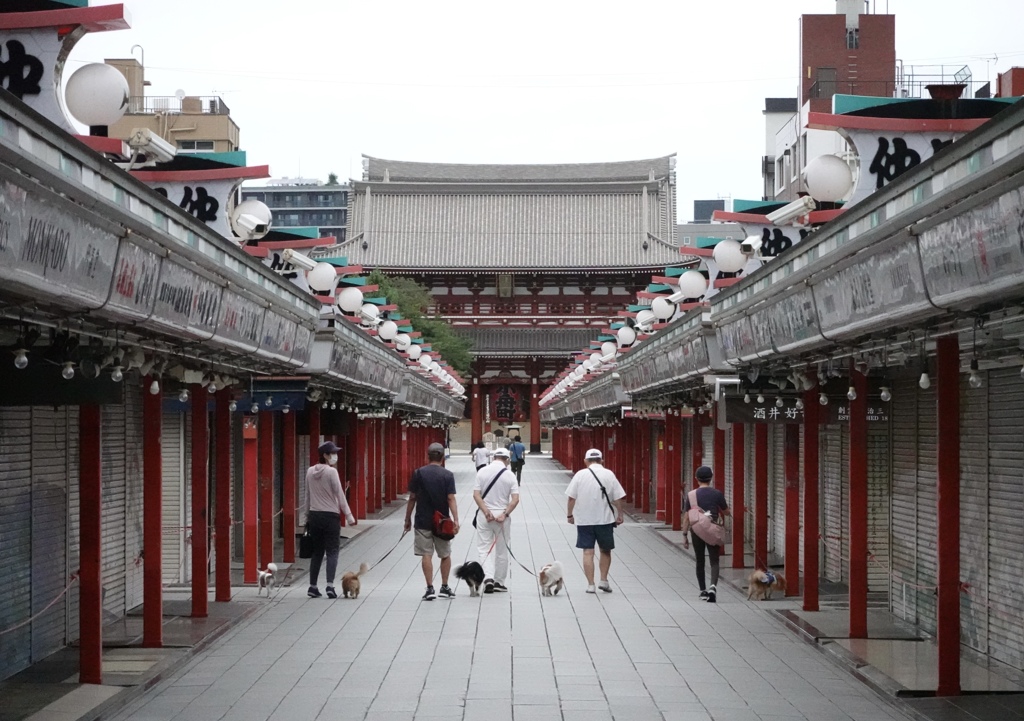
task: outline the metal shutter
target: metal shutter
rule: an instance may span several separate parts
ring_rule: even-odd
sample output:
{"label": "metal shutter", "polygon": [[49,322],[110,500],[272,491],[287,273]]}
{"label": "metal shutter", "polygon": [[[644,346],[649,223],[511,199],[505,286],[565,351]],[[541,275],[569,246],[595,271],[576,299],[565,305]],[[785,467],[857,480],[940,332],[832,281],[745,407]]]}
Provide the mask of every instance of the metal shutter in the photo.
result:
{"label": "metal shutter", "polygon": [[917,461],[917,564],[917,583],[926,587],[914,591],[917,613],[917,623],[930,632],[934,632],[936,625],[936,599],[934,588],[937,581],[936,570],[936,550],[937,418],[935,389],[934,385],[929,390],[917,390],[917,415],[918,419],[916,453]]}
{"label": "metal shutter", "polygon": [[890,403],[892,450],[891,522],[893,529],[891,540],[891,565],[893,572],[890,589],[890,609],[908,622],[917,623],[916,593],[911,586],[917,583],[917,548],[918,524],[917,501],[917,438],[918,432],[917,377],[908,375],[893,379],[892,391],[893,397]]}
{"label": "metal shutter", "polygon": [[769,497],[768,501],[769,524],[769,552],[781,557],[784,553],[785,543],[785,426],[781,424],[776,424],[769,427]]}
{"label": "metal shutter", "polygon": [[[32,614],[38,614],[64,590],[69,576],[67,560],[68,493],[69,477],[67,446],[69,415],[66,408],[33,407],[31,424],[32,434],[32,534]],[[65,646],[67,634],[66,596],[32,622],[32,661],[38,661]]]}
{"label": "metal shutter", "polygon": [[143,576],[144,568],[142,563],[144,506],[143,501],[143,459],[144,455],[142,401],[143,388],[141,382],[128,385],[124,389],[125,443],[126,490],[125,553],[123,560],[125,576],[125,612],[143,604]]}
{"label": "metal shutter", "polygon": [[125,421],[123,406],[101,406],[102,504],[102,534],[101,538],[103,601],[104,614],[117,618],[122,616],[125,609],[125,576],[124,569],[125,547],[126,487],[125,444]]}
{"label": "metal shutter", "polygon": [[[305,472],[309,465],[310,439],[308,435],[297,435],[296,465],[298,498],[298,508],[301,509],[305,505],[307,493],[305,478]],[[301,524],[303,519],[299,516],[299,511],[297,511],[296,518],[296,524]],[[400,487],[398,492],[402,493],[405,489]]]}
{"label": "metal shutter", "polygon": [[717,478],[722,470],[714,468],[714,434],[715,430],[713,426],[706,425],[702,427],[702,449],[703,455],[702,464],[711,467],[715,473]]}
{"label": "metal shutter", "polygon": [[163,471],[162,480],[162,574],[165,585],[185,583],[189,577],[187,572],[188,560],[188,517],[189,510],[186,477],[188,462],[186,438],[186,414],[175,411],[164,412],[161,438]]}
{"label": "metal shutter", "polygon": [[744,513],[744,536],[749,547],[753,549],[754,529],[754,516],[755,500],[754,496],[755,480],[755,424],[746,424],[744,437],[746,470],[744,496],[746,509]]}
{"label": "metal shutter", "polygon": [[272,475],[273,510],[272,529],[272,537],[275,543],[281,536],[281,530],[283,526],[282,477],[283,422],[279,414],[274,419]]}
{"label": "metal shutter", "polygon": [[844,520],[848,505],[844,502],[843,465],[843,425],[831,424],[820,427],[820,469],[822,514],[820,528],[824,539],[822,563],[823,576],[832,582],[842,582],[846,576],[843,557],[845,547]]}
{"label": "metal shutter", "polygon": [[804,426],[802,422],[799,427],[799,470],[800,484],[799,509],[800,517],[799,522],[801,529],[799,548],[799,564],[802,577],[805,561],[805,545],[803,541],[803,522],[805,510],[805,493],[806,493],[804,453],[803,452],[805,440]]}
{"label": "metal shutter", "polygon": [[[981,653],[988,653],[988,620],[989,586],[988,582],[989,564],[988,539],[990,534],[988,501],[989,495],[989,449],[988,445],[989,393],[969,388],[966,376],[962,376],[960,396],[961,423],[960,442],[960,523],[972,528],[973,532],[961,527],[960,542],[961,563],[960,578],[970,586],[970,593],[961,595],[961,641]],[[991,382],[986,382],[986,387],[991,389]]]}
{"label": "metal shutter", "polygon": [[1018,367],[988,372],[989,404],[988,426],[990,466],[989,479],[989,616],[989,655],[1018,669],[1024,668],[1024,598],[1021,593],[1024,570],[1024,447],[1024,421],[1021,410],[1024,399],[1024,385],[1021,381]]}
{"label": "metal shutter", "polygon": [[[78,422],[79,414],[77,406],[67,407],[67,419],[68,429],[66,449],[69,489],[68,522],[68,559],[67,563],[68,575],[78,571],[80,567],[80,505],[79,454],[80,445],[79,441]],[[67,642],[71,643],[79,638],[80,619],[79,615],[80,585],[76,582],[67,594]]]}
{"label": "metal shutter", "polygon": [[[32,612],[32,544],[31,411],[27,408],[0,408],[0,550],[0,575],[4,580],[4,592],[0,594],[0,629],[9,628],[29,618]],[[0,680],[5,679],[31,664],[31,645],[32,628],[27,625],[2,637],[3,651],[0,655]]]}
{"label": "metal shutter", "polygon": [[[870,555],[868,566],[868,589],[873,594],[884,594],[887,598],[889,591],[890,563],[890,520],[891,470],[890,465],[891,457],[889,423],[873,422],[868,424],[868,546]],[[880,602],[880,597],[876,595],[872,600]],[[879,403],[878,399],[872,399],[869,403]]]}
{"label": "metal shutter", "polygon": [[[721,489],[725,495],[727,503],[732,507],[733,493],[733,459],[732,455],[733,441],[733,424],[728,424],[727,428],[724,435],[725,449],[725,458],[724,481],[721,485]],[[727,531],[727,538],[731,539],[731,529]],[[735,516],[731,521],[735,523]],[[736,509],[732,509],[735,515]]]}

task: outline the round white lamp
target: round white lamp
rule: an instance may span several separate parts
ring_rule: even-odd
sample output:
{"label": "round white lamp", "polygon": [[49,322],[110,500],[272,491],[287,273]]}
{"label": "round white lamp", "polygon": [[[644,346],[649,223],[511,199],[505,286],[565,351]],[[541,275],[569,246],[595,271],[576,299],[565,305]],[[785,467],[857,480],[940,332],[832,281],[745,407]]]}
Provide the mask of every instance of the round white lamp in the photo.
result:
{"label": "round white lamp", "polygon": [[409,347],[407,352],[409,359],[414,361],[420,358],[422,353],[422,348],[418,345],[414,344]]}
{"label": "round white lamp", "polygon": [[620,346],[631,346],[636,340],[636,333],[630,326],[624,326],[619,328],[616,334],[618,342]]}
{"label": "round white lamp", "polygon": [[748,260],[747,256],[742,252],[739,242],[731,239],[725,239],[720,241],[714,246],[713,253],[713,258],[718,267],[722,272],[733,273],[742,269],[746,264]]}
{"label": "round white lamp", "polygon": [[379,316],[379,310],[375,304],[369,303],[363,303],[359,310],[362,324],[368,326],[373,324]]}
{"label": "round white lamp", "polygon": [[666,297],[657,297],[652,303],[651,310],[658,320],[670,320],[675,313],[676,306]]}
{"label": "round white lamp", "polygon": [[389,341],[395,339],[398,334],[398,328],[396,323],[390,320],[386,320],[377,328],[378,335],[382,340]]}
{"label": "round white lamp", "polygon": [[272,223],[272,214],[269,208],[262,202],[250,199],[242,202],[235,206],[230,215],[230,222],[233,232],[240,238],[255,240],[265,237],[270,231]]}
{"label": "round white lamp", "polygon": [[398,350],[403,351],[407,351],[412,343],[411,337],[405,333],[400,333],[394,339]]}
{"label": "round white lamp", "polygon": [[617,347],[615,343],[610,341],[607,341],[601,344],[601,352],[604,357],[615,354],[617,350]]}
{"label": "round white lamp", "polygon": [[419,363],[422,368],[428,369],[433,361],[432,357],[428,354],[423,354],[419,356]]}
{"label": "round white lamp", "polygon": [[656,322],[657,318],[654,312],[650,310],[642,310],[637,313],[636,320],[637,325],[646,328],[648,328]]}
{"label": "round white lamp", "polygon": [[596,351],[591,354],[589,358],[591,362],[595,368],[600,367],[603,361],[601,352]]}
{"label": "round white lamp", "polygon": [[120,120],[128,109],[129,97],[129,87],[124,75],[114,67],[103,63],[92,63],[79,68],[69,79],[66,86],[65,98],[68,109],[77,120],[90,127],[109,126]]}
{"label": "round white lamp", "polygon": [[363,293],[359,288],[350,286],[343,289],[337,296],[337,305],[344,311],[351,314],[356,313],[361,307],[363,303]]}
{"label": "round white lamp", "polygon": [[696,270],[688,270],[680,276],[678,282],[680,293],[686,298],[699,298],[704,295],[707,289],[707,280],[703,274]]}
{"label": "round white lamp", "polygon": [[813,198],[819,201],[830,202],[837,202],[846,197],[852,188],[853,184],[852,172],[846,162],[834,155],[823,155],[815,158],[808,163],[804,171],[805,180],[808,190]]}
{"label": "round white lamp", "polygon": [[333,265],[325,262],[320,262],[311,270],[307,272],[307,282],[312,290],[323,293],[328,293],[333,290],[337,278],[337,274]]}

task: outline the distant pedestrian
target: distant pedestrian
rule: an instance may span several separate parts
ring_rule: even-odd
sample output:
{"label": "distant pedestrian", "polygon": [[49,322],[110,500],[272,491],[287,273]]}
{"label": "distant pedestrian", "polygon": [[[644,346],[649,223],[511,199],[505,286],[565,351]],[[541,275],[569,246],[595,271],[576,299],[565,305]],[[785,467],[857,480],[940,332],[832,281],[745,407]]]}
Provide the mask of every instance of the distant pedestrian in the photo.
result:
{"label": "distant pedestrian", "polygon": [[521,480],[522,472],[525,461],[525,454],[526,450],[520,436],[516,435],[513,441],[508,448],[511,460],[511,468],[516,477],[517,482],[521,484]]}
{"label": "distant pedestrian", "polygon": [[489,463],[491,459],[491,453],[486,447],[484,442],[480,441],[475,444],[472,454],[473,461],[477,471],[478,471]]}
{"label": "distant pedestrian", "polygon": [[[708,543],[697,534],[696,529],[692,528],[688,513],[694,502],[699,509],[710,514],[713,521],[719,524],[730,511],[723,492],[710,486],[714,476],[712,468],[705,466],[701,466],[695,470],[695,477],[699,484],[698,488],[688,492],[684,501],[683,510],[682,529],[684,533],[683,547],[687,549],[692,538],[696,563],[696,573],[700,591],[699,598],[710,603],[715,603],[717,594],[716,588],[720,570],[719,557],[719,546]],[[706,588],[705,573],[705,549],[710,559],[711,571],[711,588]]]}
{"label": "distant pedestrian", "polygon": [[301,514],[303,524],[312,541],[312,555],[310,559],[309,577],[310,583],[307,595],[312,598],[318,598],[322,596],[317,586],[320,568],[326,554],[326,595],[332,599],[337,598],[334,583],[340,547],[341,516],[345,517],[351,526],[357,524],[348,504],[336,467],[340,448],[328,440],[318,447],[319,462],[308,469],[306,475],[306,485],[307,491]]}
{"label": "distant pedestrian", "polygon": [[614,473],[603,466],[603,456],[599,449],[589,449],[585,455],[586,467],[575,474],[566,490],[568,523],[577,525],[577,540],[576,547],[583,550],[583,566],[588,585],[587,593],[595,593],[594,572],[594,548],[596,543],[600,550],[600,581],[597,587],[607,593],[613,592],[608,577],[614,546],[614,528],[624,522],[621,500],[626,494]]}
{"label": "distant pedestrian", "polygon": [[477,524],[479,561],[484,570],[484,593],[507,592],[505,582],[508,570],[509,548],[511,541],[511,522],[510,515],[519,502],[518,485],[508,467],[510,456],[506,449],[499,448],[493,452],[494,461],[478,471],[473,495],[479,510]]}
{"label": "distant pedestrian", "polygon": [[[414,526],[414,554],[421,557],[421,566],[426,582],[426,589],[422,600],[433,600],[439,595],[443,598],[453,598],[455,594],[448,584],[451,567],[451,542],[433,535],[435,511],[453,520],[456,535],[459,530],[459,524],[454,475],[442,465],[445,453],[444,445],[435,442],[428,446],[428,464],[417,469],[413,474],[409,484],[409,494],[404,525],[406,533]],[[438,593],[433,586],[433,566],[432,559],[435,551],[440,559],[441,585]],[[415,523],[413,523],[413,511],[415,507]]]}

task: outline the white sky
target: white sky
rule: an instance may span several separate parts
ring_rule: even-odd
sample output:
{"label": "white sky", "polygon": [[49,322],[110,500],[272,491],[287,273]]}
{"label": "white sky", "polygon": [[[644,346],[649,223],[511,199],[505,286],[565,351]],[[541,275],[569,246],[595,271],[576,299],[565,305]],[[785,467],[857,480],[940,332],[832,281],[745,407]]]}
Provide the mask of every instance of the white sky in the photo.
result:
{"label": "white sky", "polygon": [[[68,74],[83,63],[130,55],[133,44],[143,45],[151,95],[173,95],[179,87],[191,95],[221,95],[240,126],[249,165],[269,164],[274,177],[360,178],[360,154],[400,160],[470,163],[555,163],[637,159],[676,153],[680,222],[691,218],[693,199],[723,196],[757,200],[761,193],[760,158],[765,154],[764,97],[795,97],[798,78],[798,18],[802,13],[834,14],[835,0],[650,0],[630,3],[583,0],[436,0],[290,0],[122,0],[130,12],[132,30],[93,34],[81,41],[70,58]],[[897,56],[907,65],[971,65],[975,78],[995,81],[996,73],[1024,63],[1024,4],[1019,0],[872,0],[872,7],[896,14]]]}

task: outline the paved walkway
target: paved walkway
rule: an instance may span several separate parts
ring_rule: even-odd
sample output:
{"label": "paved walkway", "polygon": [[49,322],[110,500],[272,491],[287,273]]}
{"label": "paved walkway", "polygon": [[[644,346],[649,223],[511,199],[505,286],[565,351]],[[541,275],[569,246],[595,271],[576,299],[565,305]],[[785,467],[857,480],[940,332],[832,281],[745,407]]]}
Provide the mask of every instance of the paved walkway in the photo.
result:
{"label": "paved walkway", "polygon": [[[621,719],[674,721],[804,719],[817,721],[906,719],[899,711],[774,621],[764,609],[724,586],[715,606],[698,601],[692,562],[666,543],[649,525],[629,521],[618,529],[611,575],[613,594],[586,595],[580,555],[574,548],[576,530],[565,522],[564,489],[570,476],[549,459],[530,456],[524,471],[522,503],[513,515],[512,548],[530,569],[556,559],[565,563],[569,586],[559,597],[541,598],[533,577],[514,564],[507,593],[471,598],[462,586],[453,600],[420,601],[424,581],[408,535],[395,552],[364,576],[359,600],[307,599],[304,582],[286,590],[177,673],[128,706],[115,718],[145,721],[196,720],[280,721],[372,719],[519,720]],[[342,549],[339,573],[380,557],[399,539],[404,513],[399,511]],[[467,457],[454,457],[448,465],[456,473],[461,519],[470,519],[472,468]],[[474,533],[468,523],[452,545],[456,565],[471,553]]]}

